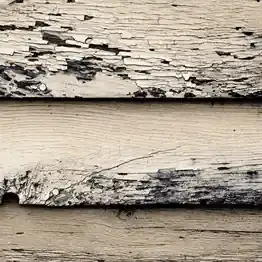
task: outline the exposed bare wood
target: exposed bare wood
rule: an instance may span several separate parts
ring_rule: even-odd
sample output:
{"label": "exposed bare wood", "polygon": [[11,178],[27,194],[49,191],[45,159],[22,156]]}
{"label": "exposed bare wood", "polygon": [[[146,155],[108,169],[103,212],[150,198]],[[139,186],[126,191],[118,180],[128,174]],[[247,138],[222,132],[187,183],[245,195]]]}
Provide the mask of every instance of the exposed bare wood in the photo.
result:
{"label": "exposed bare wood", "polygon": [[228,262],[261,261],[262,229],[261,222],[262,216],[260,211],[244,210],[187,210],[183,209],[165,210],[139,210],[127,213],[116,210],[105,211],[88,209],[55,209],[27,208],[11,205],[2,205],[0,209],[1,222],[0,227],[1,236],[0,241],[0,259],[4,262],[10,261],[29,262],[41,261],[64,262],[110,262],[121,261],[160,262],[164,261],[168,262],[201,261],[205,262],[218,261]]}
{"label": "exposed bare wood", "polygon": [[260,105],[216,105],[156,103],[111,103],[77,102],[73,103],[25,102],[2,102],[0,106],[0,197],[9,192],[17,193],[21,204],[35,204],[55,206],[86,204],[96,205],[123,204],[160,204],[167,203],[190,204],[246,204],[255,205],[262,204],[262,163],[262,142],[261,138],[262,122]]}
{"label": "exposed bare wood", "polygon": [[262,87],[261,71],[262,67],[262,22],[261,18],[262,8],[262,1],[250,0],[233,1],[223,0],[163,0],[151,1],[145,0],[113,1],[95,0],[91,1],[77,0],[72,1],[58,0],[43,1],[35,0],[12,1],[1,0],[0,19],[0,96],[23,97],[169,97],[177,98],[186,97],[261,97]]}

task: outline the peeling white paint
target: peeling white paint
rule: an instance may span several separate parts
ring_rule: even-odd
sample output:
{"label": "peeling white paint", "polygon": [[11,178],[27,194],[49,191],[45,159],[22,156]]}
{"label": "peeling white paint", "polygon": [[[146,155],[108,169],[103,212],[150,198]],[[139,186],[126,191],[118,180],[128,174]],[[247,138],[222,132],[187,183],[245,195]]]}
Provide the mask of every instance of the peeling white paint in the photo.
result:
{"label": "peeling white paint", "polygon": [[[244,0],[236,4],[225,0],[218,1],[190,0],[185,5],[184,1],[161,0],[151,3],[146,1],[142,2],[137,0],[124,3],[120,0],[105,4],[100,0],[66,3],[61,0],[53,0],[48,3],[35,0],[25,0],[21,3],[2,1],[0,13],[0,58],[4,73],[23,74],[26,81],[19,83],[9,79],[3,74],[0,78],[0,96],[27,97],[139,97],[222,97],[259,96],[261,89],[261,81],[262,47],[261,43],[262,27],[261,19],[262,5],[256,1]],[[79,60],[90,59],[95,56],[97,60],[90,63],[86,61],[72,69],[75,59]],[[24,68],[30,67],[34,71],[41,67],[41,73],[33,74],[27,71],[18,70],[17,66]],[[48,88],[38,91],[32,90],[35,85],[33,82],[46,84]]]}

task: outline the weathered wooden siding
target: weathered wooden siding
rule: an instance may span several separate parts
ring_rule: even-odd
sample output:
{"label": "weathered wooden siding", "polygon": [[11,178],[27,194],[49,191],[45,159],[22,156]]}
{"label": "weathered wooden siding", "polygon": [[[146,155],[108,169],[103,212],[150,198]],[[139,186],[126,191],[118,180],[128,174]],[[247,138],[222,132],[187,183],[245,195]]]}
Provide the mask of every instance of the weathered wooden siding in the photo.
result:
{"label": "weathered wooden siding", "polygon": [[160,204],[167,203],[190,204],[246,204],[255,205],[262,204],[262,163],[262,142],[261,138],[262,120],[261,115],[262,109],[259,104],[210,105],[206,104],[155,103],[61,102],[9,102],[0,103],[0,197],[7,192],[14,192],[19,196],[21,204],[36,204],[56,206],[86,204],[96,205],[123,204]]}
{"label": "weathered wooden siding", "polygon": [[159,210],[139,210],[127,213],[116,210],[70,209],[53,209],[27,208],[10,205],[2,205],[0,209],[1,222],[0,227],[1,236],[0,241],[0,259],[4,262],[16,261],[23,262],[37,262],[41,261],[56,262],[139,262],[201,262],[232,262],[261,261],[262,229],[261,221],[262,217],[261,211],[249,210],[187,210],[183,209]]}
{"label": "weathered wooden siding", "polygon": [[169,97],[177,98],[205,97],[254,97],[261,96],[262,86],[262,55],[262,22],[261,18],[262,2],[255,0],[230,1],[226,0],[163,0],[151,1],[147,0],[113,1],[95,0],[91,1],[77,0],[72,1],[58,0],[43,1],[31,0],[1,0],[0,19],[0,96],[17,97]]}

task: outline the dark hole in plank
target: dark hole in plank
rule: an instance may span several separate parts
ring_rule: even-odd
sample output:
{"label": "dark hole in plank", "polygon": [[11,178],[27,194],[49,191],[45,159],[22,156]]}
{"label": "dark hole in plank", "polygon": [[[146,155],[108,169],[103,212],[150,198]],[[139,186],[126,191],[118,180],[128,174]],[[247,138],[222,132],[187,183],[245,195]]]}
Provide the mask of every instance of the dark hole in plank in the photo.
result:
{"label": "dark hole in plank", "polygon": [[3,196],[2,200],[2,204],[4,205],[14,203],[18,204],[19,202],[19,198],[17,194],[13,193],[5,193]]}

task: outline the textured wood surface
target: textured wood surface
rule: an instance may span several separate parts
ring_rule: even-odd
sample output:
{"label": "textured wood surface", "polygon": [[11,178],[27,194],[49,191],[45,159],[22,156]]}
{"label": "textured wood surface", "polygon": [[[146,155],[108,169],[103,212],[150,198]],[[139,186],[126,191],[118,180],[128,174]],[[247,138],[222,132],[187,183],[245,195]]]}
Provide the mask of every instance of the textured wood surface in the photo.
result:
{"label": "textured wood surface", "polygon": [[0,243],[0,259],[4,262],[41,262],[45,261],[52,262],[129,262],[133,261],[146,262],[184,262],[188,261],[193,262],[230,262],[234,261],[239,262],[254,261],[258,262],[262,260],[261,250],[262,240],[261,211],[244,210],[188,210],[182,209],[160,210],[134,210],[128,213],[117,210],[69,209],[47,209],[22,207],[10,205],[2,205],[0,209],[1,222],[0,227],[1,234]]}
{"label": "textured wood surface", "polygon": [[0,103],[0,199],[7,191],[18,194],[21,204],[35,204],[55,206],[67,206],[83,204],[98,205],[123,204],[165,204],[169,203],[186,204],[243,204],[258,205],[262,204],[262,163],[262,142],[261,138],[262,120],[261,115],[262,109],[260,105],[240,104],[229,105],[156,103],[78,102],[8,102]]}
{"label": "textured wood surface", "polygon": [[189,98],[194,97],[260,97],[262,89],[261,64],[262,41],[262,5],[261,1],[253,0],[230,1],[226,0],[164,0],[150,1],[146,0],[112,1],[95,0],[91,1],[77,0],[72,1],[58,0],[43,1],[31,0],[0,0],[0,96],[18,97],[155,97]]}

